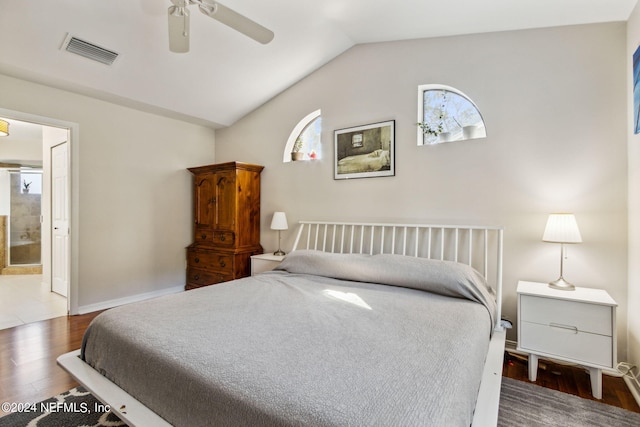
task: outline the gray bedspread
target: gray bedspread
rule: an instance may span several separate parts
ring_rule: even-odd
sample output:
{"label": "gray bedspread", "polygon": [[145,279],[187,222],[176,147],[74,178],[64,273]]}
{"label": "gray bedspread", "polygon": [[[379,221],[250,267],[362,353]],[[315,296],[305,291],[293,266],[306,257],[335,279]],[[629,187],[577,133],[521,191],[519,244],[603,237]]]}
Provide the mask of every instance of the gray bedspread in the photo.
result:
{"label": "gray bedspread", "polygon": [[175,426],[414,426],[470,426],[492,327],[493,304],[482,278],[465,266],[397,256],[346,256],[297,251],[290,254],[277,271],[109,310],[95,318],[85,334],[81,358]]}

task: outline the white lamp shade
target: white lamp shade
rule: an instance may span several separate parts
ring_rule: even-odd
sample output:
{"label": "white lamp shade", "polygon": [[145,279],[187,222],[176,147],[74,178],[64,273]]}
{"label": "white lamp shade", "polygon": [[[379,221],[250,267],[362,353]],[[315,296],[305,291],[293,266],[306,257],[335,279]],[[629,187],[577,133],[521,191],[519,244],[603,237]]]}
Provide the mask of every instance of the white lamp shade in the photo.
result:
{"label": "white lamp shade", "polygon": [[542,240],[546,242],[567,243],[581,243],[582,241],[581,235],[574,215],[567,213],[558,213],[556,214],[550,214],[545,229]]}
{"label": "white lamp shade", "polygon": [[283,212],[274,212],[270,228],[273,230],[286,230],[288,229],[288,225],[285,213]]}

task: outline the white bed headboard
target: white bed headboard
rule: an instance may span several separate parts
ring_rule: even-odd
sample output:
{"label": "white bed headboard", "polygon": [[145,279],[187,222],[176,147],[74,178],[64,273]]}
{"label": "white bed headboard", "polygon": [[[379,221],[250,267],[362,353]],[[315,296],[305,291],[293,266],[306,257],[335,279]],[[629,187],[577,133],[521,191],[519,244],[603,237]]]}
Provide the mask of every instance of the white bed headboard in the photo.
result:
{"label": "white bed headboard", "polygon": [[503,262],[503,227],[497,226],[414,224],[334,222],[318,221],[300,221],[298,230],[292,250],[307,249],[336,253],[376,254],[383,253],[452,261],[468,264],[483,274],[488,283],[495,289],[497,306],[496,329],[501,329],[502,274]]}

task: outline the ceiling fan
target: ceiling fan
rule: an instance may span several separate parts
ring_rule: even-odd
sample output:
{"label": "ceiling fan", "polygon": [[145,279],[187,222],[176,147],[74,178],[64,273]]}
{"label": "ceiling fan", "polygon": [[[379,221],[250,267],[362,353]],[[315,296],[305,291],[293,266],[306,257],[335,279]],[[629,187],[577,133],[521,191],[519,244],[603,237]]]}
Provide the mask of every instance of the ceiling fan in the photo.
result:
{"label": "ceiling fan", "polygon": [[170,0],[173,4],[168,10],[169,42],[170,51],[177,53],[184,53],[189,51],[190,26],[189,22],[190,14],[188,7],[191,4],[196,4],[201,12],[208,16],[263,44],[269,43],[274,37],[273,32],[248,18],[221,4],[212,0]]}

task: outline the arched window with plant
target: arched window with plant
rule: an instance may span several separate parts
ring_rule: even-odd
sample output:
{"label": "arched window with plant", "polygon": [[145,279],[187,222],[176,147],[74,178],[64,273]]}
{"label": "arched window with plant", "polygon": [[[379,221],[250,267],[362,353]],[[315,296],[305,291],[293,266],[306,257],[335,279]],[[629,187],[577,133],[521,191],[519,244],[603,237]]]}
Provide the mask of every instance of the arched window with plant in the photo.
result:
{"label": "arched window with plant", "polygon": [[303,160],[313,160],[321,158],[321,110],[319,109],[304,117],[293,129],[288,139],[283,155],[283,162],[287,162]]}
{"label": "arched window with plant", "polygon": [[486,130],[484,121],[475,103],[462,92],[452,87],[441,85],[429,84],[431,85],[420,85],[418,92],[418,145],[430,145],[444,142],[466,140],[486,137]]}

